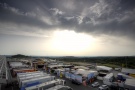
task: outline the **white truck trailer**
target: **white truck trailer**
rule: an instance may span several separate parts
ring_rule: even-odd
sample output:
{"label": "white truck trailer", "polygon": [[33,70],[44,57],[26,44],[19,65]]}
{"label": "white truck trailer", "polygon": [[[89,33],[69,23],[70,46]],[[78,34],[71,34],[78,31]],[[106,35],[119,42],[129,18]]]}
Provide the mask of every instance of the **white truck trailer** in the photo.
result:
{"label": "white truck trailer", "polygon": [[29,72],[21,73],[17,73],[17,75],[21,75],[28,74],[36,73],[40,73],[42,71],[37,71],[33,72]]}
{"label": "white truck trailer", "polygon": [[32,76],[44,74],[43,72],[38,72],[34,73],[28,73],[30,74],[26,73],[26,74],[17,75],[17,80],[19,81],[20,78]]}
{"label": "white truck trailer", "polygon": [[33,72],[29,73],[25,73],[17,74],[17,78],[28,76],[33,75],[44,73],[45,72]]}
{"label": "white truck trailer", "polygon": [[45,90],[74,90],[72,88],[68,86],[58,85],[53,87],[52,87],[48,89]]}
{"label": "white truck trailer", "polygon": [[28,85],[29,84],[31,84],[37,82],[42,83],[54,80],[55,78],[55,76],[45,76],[47,77],[42,77],[38,78],[40,77],[28,80],[25,80],[20,83],[19,87],[24,87]]}
{"label": "white truck trailer", "polygon": [[103,83],[109,86],[111,86],[113,81],[114,77],[113,73],[110,73],[106,75],[103,79]]}
{"label": "white truck trailer", "polygon": [[50,75],[48,74],[40,74],[42,75],[38,74],[40,75],[31,76],[20,78],[18,81],[19,85],[20,85],[22,81],[27,80],[33,79],[36,78],[46,77]]}
{"label": "white truck trailer", "polygon": [[39,84],[34,86],[26,87],[25,90],[45,90],[49,88],[53,87],[57,85],[64,85],[65,80],[59,79],[55,79],[57,80],[54,80],[44,83]]}

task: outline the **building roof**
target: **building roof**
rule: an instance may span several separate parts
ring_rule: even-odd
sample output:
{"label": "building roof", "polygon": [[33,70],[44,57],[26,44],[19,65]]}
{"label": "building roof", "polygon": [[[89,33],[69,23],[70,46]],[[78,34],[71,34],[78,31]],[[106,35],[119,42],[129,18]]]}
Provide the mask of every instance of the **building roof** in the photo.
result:
{"label": "building roof", "polygon": [[124,73],[128,73],[135,74],[135,69],[122,68],[121,72]]}

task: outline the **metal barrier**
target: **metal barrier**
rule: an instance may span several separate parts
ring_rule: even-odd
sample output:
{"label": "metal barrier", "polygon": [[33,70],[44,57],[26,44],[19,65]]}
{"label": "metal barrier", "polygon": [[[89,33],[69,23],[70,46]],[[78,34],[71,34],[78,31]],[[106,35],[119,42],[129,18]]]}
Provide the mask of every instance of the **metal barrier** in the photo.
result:
{"label": "metal barrier", "polygon": [[7,84],[11,82],[12,75],[11,77],[10,72],[10,71],[7,65],[6,57],[4,56],[0,56],[0,90],[1,88],[1,84]]}

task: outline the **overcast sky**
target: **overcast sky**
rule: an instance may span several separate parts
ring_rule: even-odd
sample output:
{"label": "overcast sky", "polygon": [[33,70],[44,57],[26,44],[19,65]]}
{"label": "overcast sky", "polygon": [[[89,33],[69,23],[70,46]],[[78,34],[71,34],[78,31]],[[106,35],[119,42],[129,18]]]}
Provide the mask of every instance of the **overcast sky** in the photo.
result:
{"label": "overcast sky", "polygon": [[23,54],[27,55],[48,56],[126,56],[130,56],[135,55],[135,0],[0,0],[0,55],[6,55]]}

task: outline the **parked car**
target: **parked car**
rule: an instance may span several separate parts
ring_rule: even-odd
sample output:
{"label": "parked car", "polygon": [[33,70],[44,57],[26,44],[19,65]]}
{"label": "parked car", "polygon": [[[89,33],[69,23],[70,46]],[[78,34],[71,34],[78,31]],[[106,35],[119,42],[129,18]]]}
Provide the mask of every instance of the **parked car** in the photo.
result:
{"label": "parked car", "polygon": [[100,90],[109,90],[109,87],[106,85],[102,85],[97,89]]}
{"label": "parked car", "polygon": [[94,82],[92,85],[92,87],[98,87],[99,85],[99,83],[98,82]]}
{"label": "parked car", "polygon": [[72,80],[72,83],[75,84],[80,85],[81,83],[75,80]]}

